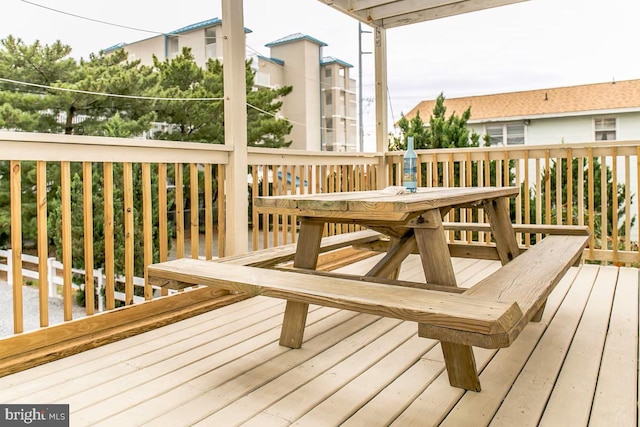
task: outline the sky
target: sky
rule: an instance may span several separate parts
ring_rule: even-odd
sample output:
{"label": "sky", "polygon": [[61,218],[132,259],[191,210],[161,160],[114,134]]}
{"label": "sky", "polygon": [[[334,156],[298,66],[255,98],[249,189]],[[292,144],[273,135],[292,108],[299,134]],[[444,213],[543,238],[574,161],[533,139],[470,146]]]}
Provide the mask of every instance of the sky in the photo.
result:
{"label": "sky", "polygon": [[[531,0],[521,3],[387,30],[389,118],[391,124],[423,100],[435,99],[441,92],[448,98],[624,80],[640,78],[640,0]],[[37,40],[48,45],[58,40],[73,47],[72,56],[79,58],[121,42],[130,43],[197,22],[221,16],[221,0],[182,0],[175,2],[116,0],[3,0],[0,18],[0,39],[12,35],[30,44]],[[256,52],[269,57],[269,51],[265,44],[294,33],[303,33],[325,42],[324,55],[336,57],[353,65],[352,77],[359,78],[358,22],[317,0],[244,0],[244,25],[253,31],[247,36],[248,53]],[[364,53],[362,69],[365,144],[371,147],[374,131],[374,80],[373,55]],[[372,33],[362,33],[363,52],[373,51]],[[98,23],[80,17],[103,21],[121,26]]]}

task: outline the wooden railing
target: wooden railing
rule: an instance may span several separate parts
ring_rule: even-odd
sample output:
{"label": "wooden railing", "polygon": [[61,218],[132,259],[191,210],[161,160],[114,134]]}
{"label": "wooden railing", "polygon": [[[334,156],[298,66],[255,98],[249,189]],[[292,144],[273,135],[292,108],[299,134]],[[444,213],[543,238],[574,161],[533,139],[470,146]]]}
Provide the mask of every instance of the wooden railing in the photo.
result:
{"label": "wooden railing", "polygon": [[[373,153],[308,153],[289,150],[277,150],[251,149],[249,155],[251,182],[250,196],[265,195],[307,194],[367,190],[376,189],[378,165],[380,156]],[[251,248],[255,250],[295,242],[297,233],[296,220],[295,216],[260,214],[253,208],[250,220],[253,226]],[[331,224],[325,230],[325,237],[355,230],[354,225]]]}
{"label": "wooden railing", "polygon": [[[64,301],[64,321],[72,320],[73,285],[76,269],[104,271],[105,309],[115,309],[114,292],[124,292],[126,305],[134,303],[134,277],[151,262],[186,256],[209,259],[224,255],[225,224],[234,220],[225,216],[224,195],[230,148],[215,145],[53,135],[2,133],[0,141],[0,185],[9,201],[0,207],[0,228],[7,217],[11,230],[21,229],[22,233],[11,232],[3,247],[11,249],[12,265],[21,265],[22,248],[31,247],[38,258],[38,283],[47,283],[47,260],[57,252],[63,265],[58,291]],[[511,206],[512,219],[519,224],[549,224],[588,225],[593,234],[586,260],[630,265],[640,261],[637,245],[639,238],[634,222],[639,215],[637,198],[640,141],[621,142],[438,150],[419,150],[419,181],[422,186],[518,185],[524,190]],[[325,153],[249,148],[248,171],[249,196],[376,189],[382,173],[389,185],[401,184],[402,153]],[[259,214],[249,203],[249,251],[296,242],[298,220],[292,216]],[[22,268],[12,268],[12,306],[0,308],[4,311],[13,310],[13,333],[23,333]],[[451,231],[450,239],[482,244],[491,242],[491,233]],[[48,299],[51,295],[47,286],[38,286],[40,327],[49,326]],[[90,276],[81,278],[86,297],[86,315],[94,314],[96,283]],[[484,222],[483,216],[464,210],[447,214],[450,222]],[[335,225],[326,228],[326,236],[354,230],[353,226]],[[162,293],[145,284],[143,299],[153,300]],[[532,244],[539,236],[532,234],[519,235],[522,245]],[[618,220],[611,221],[614,210],[601,208],[620,205]],[[205,310],[202,301],[211,297],[203,291],[196,310]],[[126,322],[136,322],[142,314],[132,314]],[[115,276],[124,275],[124,285],[117,285]],[[386,159],[386,170],[379,169],[383,155]],[[37,230],[32,237],[25,231],[29,228]],[[610,173],[612,179],[598,179]]]}
{"label": "wooden railing", "polygon": [[[591,261],[631,264],[640,263],[640,255],[637,244],[640,239],[636,222],[640,216],[640,206],[637,201],[640,178],[638,167],[640,163],[640,141],[615,141],[586,144],[559,144],[543,146],[520,146],[430,150],[419,150],[418,183],[422,186],[458,186],[513,185],[521,187],[521,193],[511,206],[511,214],[515,224],[587,225],[591,232],[591,241],[585,259]],[[402,152],[388,153],[389,161],[389,184],[401,184]],[[476,233],[456,234],[452,232],[450,238],[486,242],[490,240],[488,233]],[[471,212],[450,212],[447,221],[470,221]],[[521,243],[527,247],[539,235],[521,234]],[[481,214],[475,221],[483,222]]]}
{"label": "wooden railing", "polygon": [[[0,279],[10,283],[13,295],[11,307],[1,307],[5,313],[13,313],[13,334],[24,332],[24,313],[21,284],[28,282],[38,288],[40,327],[50,326],[49,297],[59,297],[63,300],[64,321],[74,320],[73,305],[78,289],[84,294],[87,317],[95,314],[101,299],[107,312],[122,305],[116,295],[124,295],[124,305],[133,305],[142,299],[148,301],[168,293],[143,283],[144,267],[150,263],[188,256],[209,259],[225,255],[225,241],[227,217],[225,206],[226,177],[230,150],[223,146],[202,144],[7,132],[0,134],[0,186],[4,185],[6,203],[0,206],[0,238],[5,233],[5,242],[0,241],[0,248],[11,248],[10,260],[0,257]],[[318,153],[250,148],[249,153],[249,194],[311,193],[370,189],[375,188],[377,166],[380,156],[375,154]],[[250,250],[295,242],[297,229],[295,218],[279,215],[259,215],[254,210],[250,217],[252,232],[248,244]],[[56,278],[50,279],[52,257],[63,264]],[[327,236],[349,230],[335,227],[327,230]]]}
{"label": "wooden railing", "polygon": [[[99,268],[104,270],[104,289],[98,289],[91,273],[81,278],[86,302],[86,315],[94,314],[97,292],[104,292],[106,310],[117,308],[114,296],[117,291],[125,293],[125,305],[134,303],[134,276],[143,276],[145,265],[172,257],[203,256],[208,259],[217,256],[215,206],[224,200],[223,186],[218,185],[228,159],[228,151],[222,146],[127,139],[75,137],[56,135],[1,133],[0,138],[0,165],[4,166],[1,179],[10,202],[0,208],[9,211],[10,224],[0,224],[5,233],[9,229],[12,264],[13,299],[12,307],[2,307],[3,312],[13,311],[13,333],[23,332],[22,269],[22,247],[34,247],[38,260],[38,286],[40,306],[40,327],[49,326],[48,305],[49,293],[47,259],[57,254],[62,264],[62,284],[59,290],[63,301],[65,322],[72,319],[74,268],[89,271]],[[142,295],[146,301],[152,299],[155,292],[146,284]],[[122,288],[115,281],[119,274],[125,278]],[[185,210],[190,210],[188,228],[185,228]],[[189,237],[203,235],[204,248],[200,246],[201,239]],[[31,236],[34,242],[27,242],[23,236]]]}

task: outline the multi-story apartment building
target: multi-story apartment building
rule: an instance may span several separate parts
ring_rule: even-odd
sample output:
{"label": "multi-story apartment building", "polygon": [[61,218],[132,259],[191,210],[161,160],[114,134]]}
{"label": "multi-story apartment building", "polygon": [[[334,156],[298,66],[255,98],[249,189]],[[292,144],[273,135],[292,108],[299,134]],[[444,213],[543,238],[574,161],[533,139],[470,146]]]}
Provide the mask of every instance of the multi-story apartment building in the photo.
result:
{"label": "multi-story apartment building", "polygon": [[[270,49],[269,56],[255,55],[253,65],[256,70],[255,85],[261,87],[293,86],[293,91],[284,98],[281,114],[294,124],[290,136],[292,142],[291,148],[309,150],[346,151],[357,151],[355,80],[351,78],[349,72],[354,66],[333,57],[323,57],[323,49],[327,44],[307,35],[298,33],[280,39],[266,45]],[[162,60],[173,58],[181,52],[183,47],[190,47],[197,64],[203,67],[209,58],[222,59],[222,44],[218,42],[222,21],[216,18],[186,26],[169,33],[130,43],[122,43],[104,50],[107,52],[125,48],[131,60],[140,60],[142,64],[151,65],[153,55]]]}

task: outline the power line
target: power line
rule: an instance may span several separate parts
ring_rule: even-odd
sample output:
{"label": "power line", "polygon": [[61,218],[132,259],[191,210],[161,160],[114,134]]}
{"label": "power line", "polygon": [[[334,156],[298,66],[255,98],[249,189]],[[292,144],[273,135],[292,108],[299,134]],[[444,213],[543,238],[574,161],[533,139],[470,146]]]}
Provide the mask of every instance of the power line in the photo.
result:
{"label": "power line", "polygon": [[88,91],[83,90],[60,87],[51,86],[19,81],[4,78],[0,78],[1,81],[14,84],[35,87],[51,90],[84,94],[100,96],[131,99],[163,101],[221,101],[225,98],[172,98],[154,97],[134,95],[127,95],[98,92]]}
{"label": "power line", "polygon": [[97,19],[75,14],[57,9],[46,6],[41,4],[26,0],[21,0],[22,2],[61,14],[81,19],[103,24],[132,30],[160,35],[168,35],[167,33],[154,31],[145,29],[118,24]]}
{"label": "power line", "polygon": [[[43,89],[55,90],[67,92],[87,94],[90,95],[121,98],[142,100],[165,101],[221,101],[225,98],[175,98],[155,97],[132,95],[128,95],[114,94],[81,90],[68,88],[57,87],[26,82],[3,78],[0,78],[0,81],[20,85],[35,87]],[[303,126],[307,126],[305,123],[297,122],[284,117],[278,117],[278,114],[267,111],[246,102],[247,106],[256,110],[261,113],[269,115],[280,120],[286,120],[291,123]],[[328,129],[322,127],[319,129]]]}

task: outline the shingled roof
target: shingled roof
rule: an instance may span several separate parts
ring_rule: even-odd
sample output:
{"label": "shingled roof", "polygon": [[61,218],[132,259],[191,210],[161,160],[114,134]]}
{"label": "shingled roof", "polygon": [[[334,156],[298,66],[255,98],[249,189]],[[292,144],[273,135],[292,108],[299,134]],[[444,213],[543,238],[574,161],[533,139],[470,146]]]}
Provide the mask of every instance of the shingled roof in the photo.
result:
{"label": "shingled roof", "polygon": [[[445,103],[448,112],[454,112],[461,113],[471,106],[471,122],[521,119],[579,115],[588,112],[594,112],[611,113],[625,111],[640,111],[640,80],[622,81],[554,88],[457,98],[446,98]],[[431,115],[436,100],[429,100],[421,102],[405,115],[409,120],[419,111],[422,118],[426,120]]]}

